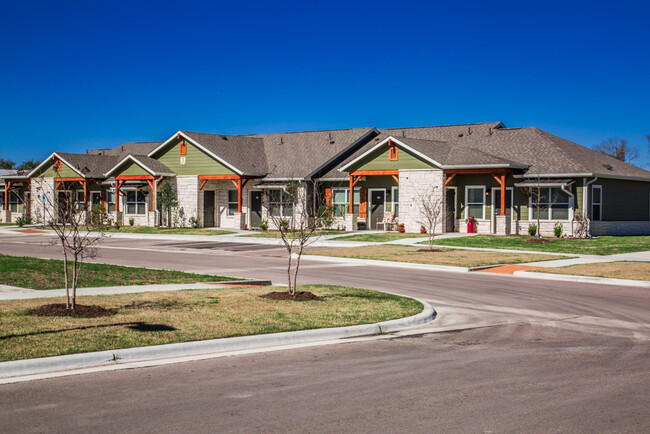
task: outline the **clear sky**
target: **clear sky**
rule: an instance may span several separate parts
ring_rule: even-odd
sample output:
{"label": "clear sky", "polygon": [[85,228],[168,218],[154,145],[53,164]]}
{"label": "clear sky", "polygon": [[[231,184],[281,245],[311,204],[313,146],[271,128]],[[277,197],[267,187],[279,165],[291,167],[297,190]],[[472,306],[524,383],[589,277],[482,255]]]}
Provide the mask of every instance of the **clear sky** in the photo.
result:
{"label": "clear sky", "polygon": [[14,160],[43,159],[53,151],[82,152],[91,148],[116,146],[125,141],[165,140],[179,129],[230,134],[358,127],[398,127],[500,121],[511,127],[535,126],[589,147],[613,136],[624,138],[643,152],[639,165],[650,166],[646,134],[650,134],[650,1],[538,1],[417,2],[403,1],[252,2],[137,1],[51,1],[3,0],[0,4],[0,50],[2,65],[0,72],[0,157]]}

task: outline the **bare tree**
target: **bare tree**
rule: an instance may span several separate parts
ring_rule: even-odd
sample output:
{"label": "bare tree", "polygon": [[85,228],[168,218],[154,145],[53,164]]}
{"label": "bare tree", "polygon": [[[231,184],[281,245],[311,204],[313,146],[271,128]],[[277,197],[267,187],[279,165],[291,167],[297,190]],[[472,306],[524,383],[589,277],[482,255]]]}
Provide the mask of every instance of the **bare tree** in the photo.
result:
{"label": "bare tree", "polygon": [[621,161],[629,163],[639,157],[638,149],[628,145],[628,141],[625,139],[620,139],[615,137],[611,137],[594,147],[594,149],[602,153],[613,157]]}
{"label": "bare tree", "polygon": [[424,227],[428,235],[428,246],[429,250],[433,250],[434,233],[438,224],[442,222],[443,206],[442,195],[438,186],[432,186],[424,192],[418,192],[418,203],[420,210],[419,217],[416,222]]}
{"label": "bare tree", "polygon": [[[311,209],[308,203],[307,185],[296,181],[288,181],[283,190],[277,190],[276,197],[280,202],[269,203],[269,218],[278,231],[288,255],[287,274],[289,294],[296,298],[297,279],[301,258],[304,248],[316,241],[320,237],[315,234],[320,217],[318,212],[326,212],[327,208]],[[314,202],[319,203],[318,199],[320,190],[318,182],[314,181],[312,185],[315,198]]]}
{"label": "bare tree", "polygon": [[66,292],[66,308],[74,310],[76,306],[77,285],[82,269],[82,265],[85,259],[97,257],[96,245],[105,238],[104,218],[100,216],[92,216],[88,209],[87,204],[82,201],[77,201],[72,183],[59,181],[59,189],[40,183],[35,191],[44,198],[43,208],[43,217],[48,227],[52,228],[58,239],[52,243],[60,245],[63,255],[64,280]]}

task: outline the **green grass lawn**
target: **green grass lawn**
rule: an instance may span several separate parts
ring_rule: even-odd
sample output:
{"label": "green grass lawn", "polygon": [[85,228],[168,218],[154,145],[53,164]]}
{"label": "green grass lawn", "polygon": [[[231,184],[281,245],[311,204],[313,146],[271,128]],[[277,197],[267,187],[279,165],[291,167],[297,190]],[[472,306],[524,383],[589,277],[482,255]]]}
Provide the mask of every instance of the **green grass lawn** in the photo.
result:
{"label": "green grass lawn", "polygon": [[422,303],[411,299],[374,291],[336,286],[312,285],[300,287],[301,291],[310,291],[325,299],[321,301],[270,300],[259,296],[274,290],[285,291],[286,288],[259,287],[255,288],[218,288],[206,290],[127,294],[104,296],[79,297],[78,303],[84,305],[97,305],[118,310],[115,315],[100,318],[42,317],[28,315],[29,311],[42,305],[59,301],[47,299],[0,301],[0,361],[12,360],[105,350],[250,335],[371,323],[414,315],[422,311]]}
{"label": "green grass lawn", "polygon": [[[158,270],[102,264],[84,263],[82,269],[78,284],[78,288],[89,287],[120,286],[133,285],[191,283],[210,281],[239,280],[228,277],[196,274],[167,270]],[[51,260],[27,257],[0,255],[0,284],[42,290],[64,288],[63,274],[63,262],[59,260]]]}
{"label": "green grass lawn", "polygon": [[353,235],[338,237],[331,240],[338,241],[348,241],[371,242],[385,242],[399,240],[408,238],[412,238],[427,237],[427,234],[420,234],[392,232],[384,232],[380,233],[373,233],[367,234],[359,233]]}
{"label": "green grass lawn", "polygon": [[650,250],[650,236],[605,236],[594,239],[576,239],[544,238],[551,242],[547,244],[535,244],[525,242],[531,238],[527,236],[480,236],[475,236],[435,240],[435,244],[439,245],[505,249],[529,250],[549,252],[601,255],[609,255]]}
{"label": "green grass lawn", "polygon": [[[275,238],[279,239],[281,234],[277,231],[265,231],[267,232],[260,231],[256,231],[250,234],[240,235],[240,237],[245,237],[268,238]],[[312,234],[312,237],[327,235],[342,235],[347,232],[341,231],[317,231]],[[291,233],[290,236],[294,236]]]}
{"label": "green grass lawn", "polygon": [[0,226],[15,226],[18,224],[14,223],[0,223]]}
{"label": "green grass lawn", "polygon": [[113,233],[117,232],[122,233],[154,234],[172,234],[195,235],[215,235],[232,234],[232,231],[220,230],[213,230],[201,228],[167,228],[159,227],[137,226],[122,226],[118,229],[112,226],[106,228],[106,232]]}
{"label": "green grass lawn", "polygon": [[650,281],[650,262],[620,261],[614,262],[581,264],[562,267],[546,268],[538,270],[533,270],[534,272],[553,273],[587,276],[610,278]]}

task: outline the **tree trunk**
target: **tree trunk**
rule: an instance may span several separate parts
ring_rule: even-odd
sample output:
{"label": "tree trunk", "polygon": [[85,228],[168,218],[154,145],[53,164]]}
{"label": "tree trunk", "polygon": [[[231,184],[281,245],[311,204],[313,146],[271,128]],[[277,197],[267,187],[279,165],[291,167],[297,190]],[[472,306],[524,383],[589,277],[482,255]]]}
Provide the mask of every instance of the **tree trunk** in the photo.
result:
{"label": "tree trunk", "polygon": [[299,250],[297,260],[294,272],[293,285],[293,294],[295,298],[295,296],[297,292],[297,278],[300,262],[301,257],[302,253],[302,249]]}
{"label": "tree trunk", "polygon": [[67,252],[65,248],[63,249],[64,253],[64,280],[66,292],[66,309],[70,309],[70,296],[68,280],[68,263]]}
{"label": "tree trunk", "polygon": [[291,251],[289,251],[288,254],[288,266],[287,270],[288,280],[289,293],[295,296],[295,294],[292,283],[291,268],[292,259],[291,256]]}

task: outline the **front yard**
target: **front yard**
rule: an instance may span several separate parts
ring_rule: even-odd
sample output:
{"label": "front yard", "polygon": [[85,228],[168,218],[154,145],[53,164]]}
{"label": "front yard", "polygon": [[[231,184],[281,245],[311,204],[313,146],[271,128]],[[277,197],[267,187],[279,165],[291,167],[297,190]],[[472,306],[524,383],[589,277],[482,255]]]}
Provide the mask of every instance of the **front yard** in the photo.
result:
{"label": "front yard", "polygon": [[604,236],[592,239],[578,239],[544,238],[549,243],[532,243],[528,242],[531,238],[527,236],[498,236],[480,235],[464,237],[441,239],[434,242],[438,245],[500,249],[525,250],[574,254],[607,255],[644,251],[650,250],[650,236]]}
{"label": "front yard", "polygon": [[[135,285],[209,282],[229,280],[238,280],[229,277],[197,274],[166,270],[160,270],[91,263],[83,263],[78,285],[79,288],[88,287],[122,286]],[[59,260],[51,260],[27,257],[0,255],[0,284],[43,290],[64,288],[63,262]]]}
{"label": "front yard", "polygon": [[[249,234],[241,235],[238,237],[247,237],[266,238],[281,239],[280,231],[255,231]],[[344,235],[347,233],[343,231],[330,231],[325,230],[321,231],[315,231],[310,237],[316,237],[330,235]],[[289,238],[295,238],[299,236],[298,234],[289,233]]]}
{"label": "front yard", "polygon": [[547,268],[533,271],[539,272],[587,276],[650,281],[650,262],[617,261],[619,262],[598,263],[582,264],[563,267]]}
{"label": "front yard", "polygon": [[377,260],[464,267],[473,267],[504,264],[512,264],[559,259],[563,259],[563,256],[520,253],[488,252],[436,248],[434,252],[429,252],[425,247],[416,247],[384,244],[380,245],[358,247],[315,250],[305,251],[306,255],[314,255]]}
{"label": "front yard", "polygon": [[427,234],[414,234],[394,232],[385,232],[381,233],[372,233],[366,234],[360,233],[352,235],[339,237],[331,239],[334,241],[348,241],[371,242],[386,242],[411,238],[427,237]]}
{"label": "front yard", "polygon": [[259,296],[273,290],[285,291],[286,288],[259,287],[255,288],[222,288],[211,290],[202,290],[79,297],[78,303],[82,305],[96,305],[117,310],[114,315],[100,318],[44,317],[28,315],[29,311],[53,300],[47,299],[0,301],[0,361],[12,360],[105,350],[250,335],[371,323],[414,315],[422,311],[423,305],[412,299],[374,291],[336,286],[312,285],[299,288],[323,297],[323,301],[301,301],[271,300]]}

